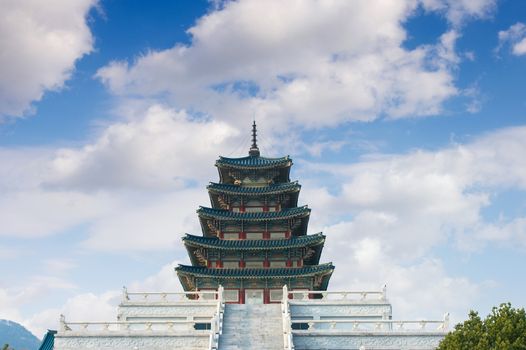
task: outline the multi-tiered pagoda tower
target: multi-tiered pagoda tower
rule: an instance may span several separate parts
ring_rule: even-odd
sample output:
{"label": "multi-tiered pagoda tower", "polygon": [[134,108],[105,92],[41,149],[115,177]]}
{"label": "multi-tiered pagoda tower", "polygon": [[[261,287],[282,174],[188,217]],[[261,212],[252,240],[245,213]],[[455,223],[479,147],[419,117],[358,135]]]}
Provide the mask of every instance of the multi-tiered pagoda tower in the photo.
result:
{"label": "multi-tiered pagoda tower", "polygon": [[[448,317],[441,321],[393,321],[392,308],[387,298],[385,286],[381,291],[325,292],[334,267],[331,263],[319,264],[325,236],[320,233],[307,236],[307,230],[310,208],[297,206],[300,186],[297,182],[290,182],[289,176],[292,163],[290,157],[274,158],[261,157],[256,140],[256,126],[254,122],[252,134],[253,139],[248,158],[220,158],[216,163],[221,181],[208,185],[212,208],[201,207],[198,211],[203,236],[186,235],[183,240],[190,256],[192,266],[180,265],[175,269],[186,292],[174,293],[160,291],[151,293],[123,291],[123,298],[118,310],[118,322],[69,322],[61,315],[59,332],[50,331],[39,350],[114,350],[147,349],[151,350],[182,349],[189,350],[264,349],[383,349],[388,350],[411,349],[434,350],[447,333]],[[231,305],[235,303],[244,304],[264,304],[281,303],[281,305]]]}
{"label": "multi-tiered pagoda tower", "polygon": [[282,289],[285,284],[289,290],[326,290],[334,267],[331,263],[319,264],[325,237],[322,233],[307,235],[308,222],[311,210],[305,206],[298,207],[298,198],[301,187],[297,181],[291,182],[289,177],[292,161],[288,156],[277,158],[262,157],[258,147],[255,121],[252,130],[252,144],[247,157],[237,158],[220,157],[215,164],[219,172],[219,183],[212,183],[207,187],[212,207],[201,207],[197,210],[202,230],[202,236],[186,235],[183,239],[193,266],[179,265],[176,270],[185,291],[217,290],[220,284],[225,288],[224,296],[226,301],[232,303],[277,303],[282,301]]}

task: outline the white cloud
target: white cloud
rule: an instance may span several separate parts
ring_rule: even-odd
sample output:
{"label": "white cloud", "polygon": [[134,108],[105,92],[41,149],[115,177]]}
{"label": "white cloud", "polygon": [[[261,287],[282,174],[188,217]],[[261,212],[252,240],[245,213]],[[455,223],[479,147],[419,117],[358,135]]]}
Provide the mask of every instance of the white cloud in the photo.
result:
{"label": "white cloud", "polygon": [[[220,153],[224,154],[239,143],[238,130],[222,122],[192,119],[183,112],[178,112],[158,106],[147,108],[143,116],[112,124],[103,129],[93,142],[80,148],[65,148],[41,152],[25,149],[0,151],[0,158],[4,165],[1,170],[0,190],[4,191],[0,199],[0,236],[35,237],[60,233],[85,223],[90,236],[84,246],[92,249],[111,250],[127,250],[170,249],[179,234],[192,229],[198,230],[195,209],[208,201],[204,184],[218,176],[212,164]],[[199,189],[190,189],[198,185]]]}
{"label": "white cloud", "polygon": [[[0,319],[7,319],[16,321],[24,325],[33,332],[36,330],[31,327],[30,323],[25,321],[21,311],[24,306],[47,295],[51,292],[55,292],[59,290],[66,290],[70,291],[76,289],[75,285],[61,278],[49,275],[41,275],[29,278],[24,286],[19,287],[13,286],[5,286],[0,283]],[[36,335],[41,336],[45,333],[42,332],[46,329],[45,325],[42,329],[37,329]]]}
{"label": "white cloud", "polygon": [[32,333],[40,337],[44,335],[47,329],[53,329],[57,330],[59,327],[59,317],[62,314],[67,316],[67,321],[92,322],[116,321],[117,310],[117,306],[120,301],[121,291],[109,291],[98,295],[91,293],[86,293],[77,295],[68,299],[62,307],[47,309],[37,313],[22,322]]}
{"label": "white cloud", "polygon": [[82,243],[84,247],[95,250],[113,252],[134,250],[139,251],[168,250],[172,251],[174,255],[186,255],[180,239],[185,232],[200,232],[196,211],[199,205],[205,205],[208,201],[206,190],[203,188],[174,191],[164,195],[148,196],[127,196],[129,204],[120,206],[117,211],[112,211],[110,215],[106,215],[95,220],[89,230],[89,238]]}
{"label": "white cloud", "polygon": [[499,40],[499,44],[495,51],[500,51],[503,46],[510,45],[512,53],[517,56],[524,55],[526,54],[526,24],[519,22],[506,29],[508,30],[499,31],[498,36]]}
{"label": "white cloud", "polygon": [[522,55],[526,54],[526,37],[524,38],[513,46],[513,53],[516,55]]}
{"label": "white cloud", "polygon": [[105,128],[95,141],[79,149],[66,148],[57,151],[56,156],[52,162],[52,170],[47,185],[52,186],[91,190],[127,188],[165,189],[170,188],[174,189],[187,187],[188,183],[210,178],[213,173],[211,165],[222,149],[229,149],[237,140],[238,130],[223,122],[208,120],[203,121],[192,119],[184,111],[178,112],[155,104],[146,110],[142,118],[112,124]]}
{"label": "white cloud", "polygon": [[142,281],[135,281],[131,283],[128,287],[128,291],[133,292],[165,291],[166,292],[182,292],[183,290],[178,278],[174,269],[174,268],[181,262],[177,260],[165,265],[160,269],[158,273],[149,277]]}
{"label": "white cloud", "polygon": [[305,187],[303,200],[311,204],[316,213],[312,220],[313,227],[320,228],[341,219],[348,234],[359,240],[368,237],[375,237],[381,240],[384,251],[402,261],[412,261],[427,254],[431,248],[451,237],[455,238],[462,248],[478,249],[489,240],[497,240],[494,236],[500,236],[499,242],[524,246],[524,225],[521,218],[516,221],[504,220],[496,222],[485,218],[482,211],[492,205],[492,195],[508,189],[526,190],[526,160],[521,156],[526,150],[526,127],[518,127],[501,130],[464,145],[457,145],[435,152],[416,151],[405,155],[378,155],[350,165],[326,164],[307,164],[307,171],[323,170],[337,176],[342,190],[335,194],[322,187],[316,189]]}
{"label": "white cloud", "polygon": [[21,314],[16,305],[14,305],[12,297],[6,288],[0,288],[0,319],[15,320],[21,320],[22,318]]}
{"label": "white cloud", "polygon": [[[59,323],[59,316],[62,314],[66,316],[66,320],[74,322],[92,322],[117,321],[117,306],[120,302],[122,297],[122,291],[111,290],[99,294],[87,293],[79,294],[69,298],[65,302],[61,307],[46,309],[39,312],[24,320],[20,316],[20,314],[16,308],[12,308],[9,314],[9,319],[20,320],[30,330],[37,336],[42,336],[47,329],[58,329]],[[174,268],[178,262],[172,262],[162,267],[158,273],[147,278],[143,281],[135,281],[127,288],[131,292],[157,292],[161,291],[170,292],[182,291],[180,285],[175,273]],[[0,306],[3,306],[2,302],[3,290],[0,288]],[[13,300],[6,300],[4,305],[8,306],[13,304]]]}
{"label": "white cloud", "polygon": [[[223,7],[204,16],[188,31],[192,37],[192,44],[188,46],[177,45],[167,50],[150,52],[136,59],[134,63],[114,62],[100,69],[97,75],[115,94],[153,96],[167,92],[178,107],[196,109],[224,120],[238,120],[252,116],[255,110],[272,126],[295,122],[307,127],[334,125],[344,121],[371,120],[384,116],[398,118],[433,115],[440,113],[444,101],[459,93],[454,83],[453,67],[459,62],[453,49],[458,33],[450,30],[434,45],[420,46],[413,50],[404,49],[402,45],[407,36],[402,24],[413,14],[419,2],[386,0],[366,1],[294,1],[284,7],[280,1],[261,1],[247,0],[226,3]],[[480,7],[456,6],[457,12],[478,15],[486,2],[479,1]],[[454,5],[436,2],[436,11]]]}
{"label": "white cloud", "polygon": [[309,174],[310,181],[304,183],[301,200],[313,209],[310,226],[311,232],[324,231],[327,237],[322,261],[333,261],[336,267],[331,283],[331,290],[378,289],[382,283],[387,283],[396,318],[439,318],[445,310],[452,313],[454,322],[462,320],[480,297],[492,294],[486,288],[490,283],[484,280],[471,280],[448,269],[442,259],[434,256],[436,247],[450,246],[449,242],[456,243],[461,255],[468,251],[488,249],[498,244],[509,249],[526,249],[526,219],[515,213],[508,219],[505,214],[498,219],[487,218],[483,212],[491,207],[496,194],[506,191],[526,191],[526,160],[522,156],[526,151],[526,126],[500,130],[462,145],[455,145],[436,151],[414,151],[401,155],[370,155],[353,164],[324,164],[303,162],[302,173]]}
{"label": "white cloud", "polygon": [[[480,294],[480,286],[462,277],[452,277],[445,269],[442,262],[437,259],[428,258],[408,264],[402,263],[396,255],[384,249],[384,240],[372,234],[365,238],[356,237],[355,232],[347,231],[347,225],[339,224],[325,228],[328,237],[324,253],[324,257],[331,256],[336,268],[330,286],[331,290],[379,290],[384,282],[388,287],[388,298],[394,306],[394,319],[440,319],[445,312],[452,312],[455,321],[460,321],[465,315],[469,306]],[[462,289],[462,293],[457,292]]]}
{"label": "white cloud", "polygon": [[440,11],[445,13],[449,21],[456,26],[463,24],[467,19],[474,18],[485,18],[493,14],[498,0],[420,0],[422,3],[424,8],[429,11]]}
{"label": "white cloud", "polygon": [[33,237],[45,236],[52,233],[56,234],[80,224],[93,220],[106,212],[113,207],[113,199],[104,193],[87,194],[74,191],[48,191],[36,189],[30,190],[14,191],[3,195],[0,199],[0,236]]}
{"label": "white cloud", "polygon": [[86,22],[86,17],[89,10],[96,4],[97,0],[82,0],[78,1],[62,0],[36,1],[32,0],[4,0],[2,4],[2,10],[0,14],[0,74],[0,116],[21,116],[30,111],[32,102],[40,100],[46,91],[60,89],[71,75],[75,63],[78,59],[92,51],[93,39]]}
{"label": "white cloud", "polygon": [[58,258],[50,258],[44,260],[43,263],[45,267],[45,270],[53,274],[63,274],[77,267],[77,265],[74,261],[70,259]]}

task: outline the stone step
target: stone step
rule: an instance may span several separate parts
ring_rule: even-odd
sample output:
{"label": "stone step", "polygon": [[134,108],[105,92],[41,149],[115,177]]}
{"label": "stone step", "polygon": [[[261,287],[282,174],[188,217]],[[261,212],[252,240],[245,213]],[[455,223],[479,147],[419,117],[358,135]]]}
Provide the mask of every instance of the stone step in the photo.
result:
{"label": "stone step", "polygon": [[283,338],[280,336],[282,332],[282,321],[281,306],[277,304],[254,305],[240,304],[226,304],[223,322],[223,332],[219,339],[219,350],[249,350],[253,349],[264,350],[283,350]]}

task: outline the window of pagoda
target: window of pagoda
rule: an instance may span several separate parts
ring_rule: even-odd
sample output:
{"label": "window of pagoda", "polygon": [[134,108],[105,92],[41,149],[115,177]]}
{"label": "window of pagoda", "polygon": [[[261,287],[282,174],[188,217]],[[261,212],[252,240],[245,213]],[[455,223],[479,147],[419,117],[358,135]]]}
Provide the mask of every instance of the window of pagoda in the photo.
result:
{"label": "window of pagoda", "polygon": [[230,303],[239,303],[240,300],[239,289],[225,289],[223,295],[225,302]]}
{"label": "window of pagoda", "polygon": [[239,261],[235,260],[223,260],[222,262],[222,266],[223,268],[227,268],[232,269],[239,268]]}
{"label": "window of pagoda", "polygon": [[233,212],[263,212],[268,211],[268,206],[265,205],[266,199],[264,198],[254,198],[247,200],[241,197],[239,201],[235,201],[231,206]]}

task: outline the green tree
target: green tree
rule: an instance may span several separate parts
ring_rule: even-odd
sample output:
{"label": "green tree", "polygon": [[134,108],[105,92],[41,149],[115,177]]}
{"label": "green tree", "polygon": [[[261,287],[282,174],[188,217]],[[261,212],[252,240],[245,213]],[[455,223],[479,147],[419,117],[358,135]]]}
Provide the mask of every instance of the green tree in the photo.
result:
{"label": "green tree", "polygon": [[526,350],[526,313],[524,309],[516,309],[512,308],[509,302],[493,308],[491,313],[483,320],[479,317],[478,312],[470,311],[468,320],[455,326],[455,330],[448,334],[440,344],[437,350]]}

